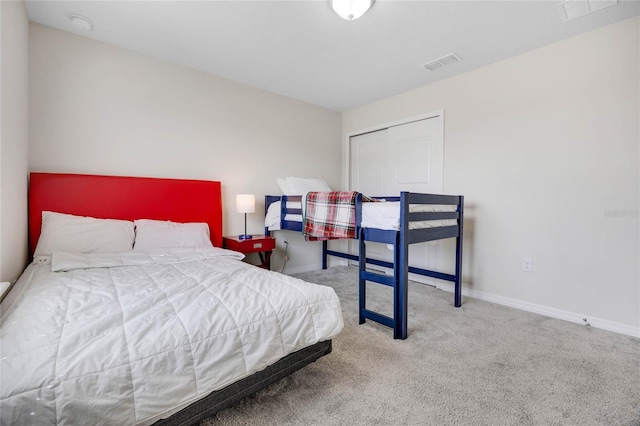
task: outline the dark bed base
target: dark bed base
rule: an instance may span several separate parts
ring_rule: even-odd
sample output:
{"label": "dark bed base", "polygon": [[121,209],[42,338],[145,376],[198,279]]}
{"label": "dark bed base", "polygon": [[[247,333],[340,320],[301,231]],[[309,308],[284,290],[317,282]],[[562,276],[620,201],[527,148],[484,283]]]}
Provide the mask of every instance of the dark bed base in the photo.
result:
{"label": "dark bed base", "polygon": [[308,347],[288,355],[265,369],[230,385],[220,390],[214,392],[167,418],[153,424],[158,426],[179,425],[194,425],[207,418],[212,417],[215,413],[236,403],[242,399],[289,375],[332,351],[332,341],[328,340]]}

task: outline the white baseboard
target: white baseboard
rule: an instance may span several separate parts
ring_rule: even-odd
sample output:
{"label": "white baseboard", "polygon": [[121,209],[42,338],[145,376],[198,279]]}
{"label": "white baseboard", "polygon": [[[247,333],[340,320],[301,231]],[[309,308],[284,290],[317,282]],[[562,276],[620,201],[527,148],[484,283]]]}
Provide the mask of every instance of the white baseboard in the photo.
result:
{"label": "white baseboard", "polygon": [[[481,291],[465,288],[463,284],[463,296],[466,296],[505,306],[554,318],[578,324],[587,324],[592,327],[640,338],[640,327],[635,327],[630,325],[590,316],[573,312],[562,310],[489,293]],[[442,290],[452,293],[454,292],[454,283],[433,279],[427,277],[410,274],[410,279],[425,284],[430,285]],[[316,271],[321,270],[321,264],[314,264],[312,265],[305,265],[290,269],[286,267],[285,272],[288,275]],[[345,259],[331,259],[329,263],[329,267],[348,264]]]}
{"label": "white baseboard", "polygon": [[317,271],[322,269],[322,265],[320,264],[314,264],[312,265],[305,265],[292,268],[286,267],[285,268],[284,273],[287,275],[291,275],[300,273],[304,273],[308,272]]}
{"label": "white baseboard", "polygon": [[0,302],[3,300],[8,293],[12,286],[12,283],[10,282],[0,282]]}
{"label": "white baseboard", "polygon": [[[567,321],[578,324],[587,324],[595,328],[601,329],[640,338],[640,328],[625,324],[573,312],[567,311],[527,302],[472,289],[465,289],[463,285],[463,296],[467,296],[494,303],[550,317]],[[454,289],[453,283],[439,281],[435,286],[439,289],[453,293]]]}

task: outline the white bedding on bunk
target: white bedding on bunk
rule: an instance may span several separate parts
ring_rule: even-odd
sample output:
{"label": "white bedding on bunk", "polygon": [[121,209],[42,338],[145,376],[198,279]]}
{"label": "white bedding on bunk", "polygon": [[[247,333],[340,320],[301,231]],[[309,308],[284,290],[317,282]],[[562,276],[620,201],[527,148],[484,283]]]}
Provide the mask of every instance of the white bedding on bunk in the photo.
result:
{"label": "white bedding on bunk", "polygon": [[[362,203],[362,216],[361,227],[389,230],[400,230],[400,202],[383,202],[373,203],[369,202],[367,203]],[[277,201],[270,205],[265,216],[265,227],[272,231],[280,229],[281,202]],[[409,229],[422,229],[434,227],[451,226],[457,225],[457,220],[453,219],[447,219],[443,220],[415,221],[409,224]],[[410,212],[449,212],[456,211],[456,205],[437,205],[413,204],[409,206]],[[297,215],[287,214],[284,220],[302,222],[303,218],[302,215]],[[300,208],[301,202],[287,202],[289,208]]]}
{"label": "white bedding on bunk", "polygon": [[264,368],[290,353],[315,343],[335,337],[343,327],[340,304],[333,289],[258,268],[240,261],[242,254],[216,248],[160,250],[139,253],[71,255],[56,253],[50,257],[38,257],[28,267],[2,304],[0,414],[0,424],[149,424],[172,413],[210,393]]}
{"label": "white bedding on bunk", "polygon": [[[362,203],[362,214],[361,227],[389,230],[400,230],[400,202],[381,202],[379,203]],[[424,212],[455,212],[457,207],[454,205],[441,205],[413,204],[408,206],[411,213]],[[452,226],[457,225],[457,220],[453,219],[448,219],[444,220],[414,221],[409,223],[409,229],[422,229],[435,227]]]}

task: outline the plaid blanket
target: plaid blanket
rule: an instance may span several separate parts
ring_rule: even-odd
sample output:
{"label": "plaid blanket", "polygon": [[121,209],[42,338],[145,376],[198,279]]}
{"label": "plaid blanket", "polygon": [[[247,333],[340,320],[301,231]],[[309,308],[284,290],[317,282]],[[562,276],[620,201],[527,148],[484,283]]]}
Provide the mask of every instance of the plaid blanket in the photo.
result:
{"label": "plaid blanket", "polygon": [[[355,211],[357,192],[336,191],[334,192],[309,192],[306,197],[305,204],[306,202],[305,214],[303,222],[303,230],[306,240],[319,240],[334,239],[357,238],[356,234]],[[377,201],[363,195],[361,201]]]}

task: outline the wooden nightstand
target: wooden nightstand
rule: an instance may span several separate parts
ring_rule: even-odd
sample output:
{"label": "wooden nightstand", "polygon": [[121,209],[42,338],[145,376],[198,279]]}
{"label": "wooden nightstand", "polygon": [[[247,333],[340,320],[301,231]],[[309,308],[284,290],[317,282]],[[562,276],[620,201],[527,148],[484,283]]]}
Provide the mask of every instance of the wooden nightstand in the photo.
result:
{"label": "wooden nightstand", "polygon": [[227,236],[223,237],[223,246],[224,248],[240,252],[244,254],[258,253],[260,258],[261,264],[257,266],[267,269],[270,269],[270,259],[272,252],[275,248],[276,242],[275,238],[263,235],[253,235],[252,239],[244,240],[240,240],[238,236]]}

